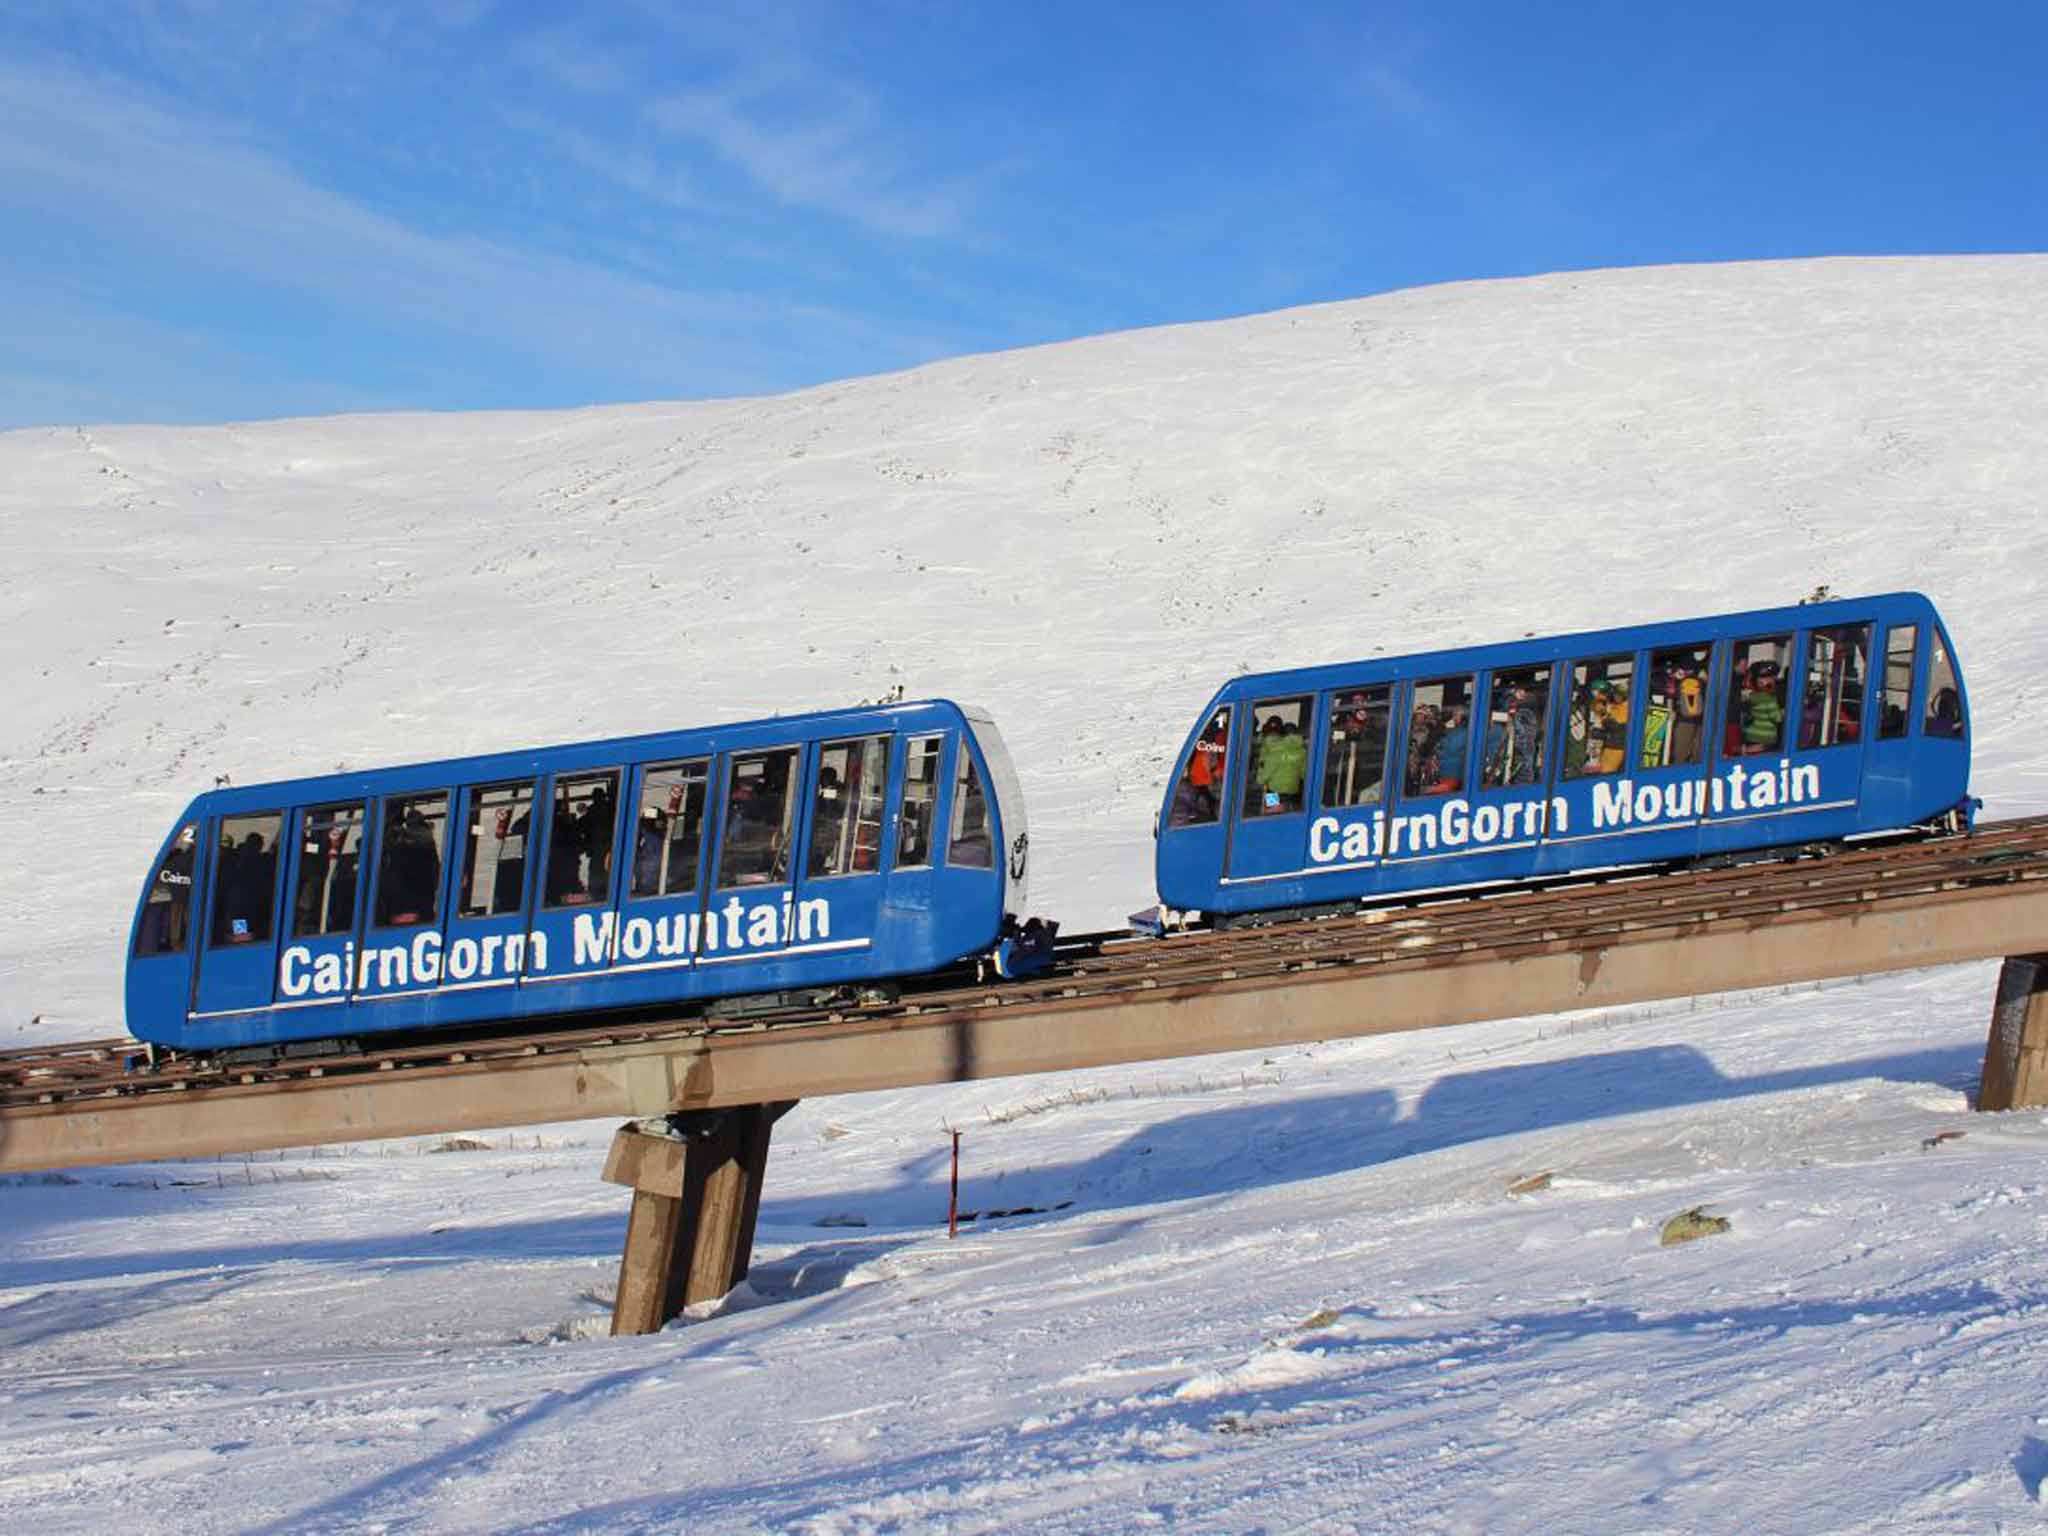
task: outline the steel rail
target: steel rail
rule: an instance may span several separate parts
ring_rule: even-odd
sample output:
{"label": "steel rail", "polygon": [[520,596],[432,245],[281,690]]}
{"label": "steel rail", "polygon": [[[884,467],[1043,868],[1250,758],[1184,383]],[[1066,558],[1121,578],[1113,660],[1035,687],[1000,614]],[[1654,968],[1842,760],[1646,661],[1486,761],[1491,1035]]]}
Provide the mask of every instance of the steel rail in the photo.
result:
{"label": "steel rail", "polygon": [[[1778,866],[1748,866],[1703,874],[1676,884],[1670,876],[1632,876],[1598,887],[1599,897],[1586,901],[1583,887],[1534,893],[1511,890],[1485,899],[1368,913],[1364,923],[1389,922],[1403,933],[1397,948],[1439,950],[1454,938],[1469,948],[1502,926],[1539,926],[1546,935],[1590,931],[1606,921],[1626,923],[1685,904],[1697,908],[1704,893],[1718,888],[1729,896],[1728,911],[1744,910],[1733,897],[1779,903],[1788,884],[1796,885],[1800,901],[1812,903],[1831,887],[1847,885],[1861,894],[1870,881],[1886,882],[1929,873],[1930,851],[1940,856],[1959,850],[1970,870],[2003,847],[2040,841],[2046,820],[1949,845],[1922,845],[1861,856],[1850,869],[1831,863],[1802,878]],[[1034,996],[1073,995],[1073,977],[1108,978],[1135,968],[1152,976],[1205,962],[1204,954],[1227,947],[1240,975],[1264,954],[1358,946],[1356,935],[1342,924],[1326,920],[1157,941],[1130,940],[1120,933],[1084,937],[1085,959],[1069,961],[1051,981],[1006,984],[1001,990],[1006,1003]],[[137,1048],[132,1041],[114,1039],[0,1052],[0,1080],[12,1079],[17,1092],[0,1091],[0,1104],[26,1097],[42,1102],[71,1089],[104,1089],[110,1082],[135,1090],[176,1081],[276,1079],[348,1070],[347,1058],[325,1057],[236,1072],[179,1060],[141,1079],[130,1068]],[[504,1039],[433,1043],[361,1053],[355,1061],[410,1062],[489,1053],[508,1044],[522,1052],[650,1033],[609,1021],[567,1030],[522,1032]],[[922,1007],[979,995],[982,987],[927,994]],[[921,1006],[914,1002],[863,1009],[862,1016],[884,1016]],[[794,1011],[767,1019],[772,1024],[816,1021],[815,1013]],[[698,1022],[692,1033],[741,1027]],[[2046,847],[2033,850],[2031,862],[2048,858]],[[1954,861],[1941,856],[1937,868]]]}
{"label": "steel rail", "polygon": [[609,1115],[637,1115],[1131,1061],[1521,1015],[2022,953],[2048,948],[2048,817],[1986,826],[1970,836],[1852,848],[1823,857],[1662,874],[1631,871],[1368,910],[1364,914],[1144,939],[1101,933],[1066,940],[1048,976],[986,985],[958,982],[857,1009],[789,1010],[739,1023],[686,1015],[618,1016],[514,1033],[428,1039],[248,1068],[180,1058],[138,1071],[135,1042],[111,1039],[0,1051],[0,1172],[192,1155]]}

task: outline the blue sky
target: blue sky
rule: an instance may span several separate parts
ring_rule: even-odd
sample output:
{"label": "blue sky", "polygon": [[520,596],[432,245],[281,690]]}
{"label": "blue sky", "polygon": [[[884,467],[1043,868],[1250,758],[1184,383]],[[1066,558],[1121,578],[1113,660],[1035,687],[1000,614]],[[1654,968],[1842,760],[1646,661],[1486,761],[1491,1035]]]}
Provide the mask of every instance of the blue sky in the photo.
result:
{"label": "blue sky", "polygon": [[1514,4],[889,3],[700,5],[318,0],[0,0],[0,426],[111,420],[207,421],[336,411],[515,407],[766,392],[968,353],[1465,279],[1589,267],[1810,255],[2048,250],[2048,4]]}

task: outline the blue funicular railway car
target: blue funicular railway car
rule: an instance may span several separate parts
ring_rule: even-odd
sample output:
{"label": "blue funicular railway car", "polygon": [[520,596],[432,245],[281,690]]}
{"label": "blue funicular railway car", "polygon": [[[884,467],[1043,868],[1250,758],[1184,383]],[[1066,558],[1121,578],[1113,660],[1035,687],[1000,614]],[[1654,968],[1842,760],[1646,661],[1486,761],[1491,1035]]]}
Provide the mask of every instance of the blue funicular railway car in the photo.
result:
{"label": "blue funicular railway car", "polygon": [[1155,867],[1162,906],[1230,922],[1237,914],[1324,909],[1425,889],[1504,882],[1606,866],[1687,860],[1970,819],[1967,700],[1954,648],[1930,601],[1903,593],[1239,677],[1225,685],[1204,710],[1177,760],[1159,825]]}
{"label": "blue funicular railway car", "polygon": [[126,978],[127,1024],[136,1038],[172,1049],[210,1051],[747,996],[781,996],[878,983],[1020,949],[1028,845],[1021,791],[1001,736],[985,713],[941,700],[884,705],[211,791],[196,798],[173,826],[135,913]]}

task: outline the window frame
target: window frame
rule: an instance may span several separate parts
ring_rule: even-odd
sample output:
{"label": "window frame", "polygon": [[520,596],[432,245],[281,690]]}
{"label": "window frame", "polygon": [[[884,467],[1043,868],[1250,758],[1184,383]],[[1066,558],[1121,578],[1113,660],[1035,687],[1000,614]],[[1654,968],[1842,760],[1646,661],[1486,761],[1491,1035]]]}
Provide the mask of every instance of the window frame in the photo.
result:
{"label": "window frame", "polygon": [[[987,777],[964,735],[957,744],[946,818],[947,833],[945,865],[949,868],[993,871],[996,867],[997,822],[995,805],[986,783]],[[970,799],[978,799],[982,809],[982,841],[986,844],[987,863],[960,858],[959,851],[966,844],[971,851],[974,837],[961,826]]]}
{"label": "window frame", "polygon": [[[1877,636],[1877,626],[1873,620],[1867,618],[1836,624],[1817,626],[1800,631],[1797,637],[1797,665],[1800,687],[1797,705],[1798,729],[1791,736],[1792,745],[1779,750],[1798,753],[1831,751],[1842,747],[1861,748],[1866,738],[1869,700],[1871,695],[1873,646]],[[1852,739],[1843,739],[1840,734],[1841,721],[1839,713],[1831,720],[1821,720],[1822,729],[1833,725],[1834,740],[1806,742],[1805,703],[1814,668],[1815,641],[1825,637],[1839,646],[1840,636],[1857,630],[1863,630],[1861,697],[1857,702],[1855,716],[1856,736]],[[1788,703],[1788,718],[1795,712]]]}
{"label": "window frame", "polygon": [[[943,730],[903,734],[903,766],[897,789],[897,825],[892,847],[890,867],[893,872],[938,868],[938,839],[932,834],[939,823],[939,810],[948,786],[947,769],[950,732]],[[914,860],[906,859],[904,841],[913,823],[910,814],[911,754],[928,745],[932,747],[931,758],[935,765],[930,783],[931,793],[926,803],[930,815],[924,825],[923,858]]]}
{"label": "window frame", "polygon": [[[1534,661],[1487,668],[1480,674],[1485,680],[1485,709],[1468,713],[1468,722],[1474,713],[1482,717],[1481,727],[1477,733],[1479,749],[1477,783],[1461,793],[1481,794],[1514,791],[1543,790],[1549,783],[1552,763],[1549,742],[1559,665],[1554,659],[1545,658]],[[1492,730],[1492,716],[1495,691],[1502,676],[1527,674],[1538,671],[1545,672],[1543,706],[1536,732],[1538,770],[1535,779],[1520,783],[1489,783],[1486,741]]]}
{"label": "window frame", "polygon": [[[707,851],[713,839],[709,836],[711,792],[716,781],[717,759],[713,752],[651,762],[637,766],[634,776],[636,809],[632,819],[634,848],[630,858],[622,898],[629,902],[672,900],[699,894],[705,888]],[[687,886],[646,892],[638,891],[638,829],[646,811],[649,782],[657,775],[691,768],[700,766],[703,771],[697,842],[692,878]],[[666,827],[661,840],[664,854],[676,844]],[[687,793],[680,809],[687,810]],[[678,782],[686,787],[687,779]]]}
{"label": "window frame", "polygon": [[[1784,631],[1768,631],[1727,638],[1722,673],[1721,714],[1716,726],[1717,762],[1789,754],[1789,742],[1796,739],[1790,728],[1794,712],[1790,702],[1790,675],[1801,670],[1803,659],[1800,629],[1795,625]],[[1742,690],[1735,685],[1735,656],[1743,648],[1768,643],[1782,643],[1785,659],[1780,665],[1778,688],[1780,715],[1776,745],[1754,752],[1743,750],[1730,752],[1726,746],[1728,729],[1731,723],[1741,730],[1740,699]],[[1753,657],[1745,666],[1745,672],[1756,663]]]}
{"label": "window frame", "polygon": [[[1312,691],[1251,700],[1245,704],[1244,748],[1241,755],[1236,821],[1244,825],[1266,824],[1293,815],[1305,815],[1309,807],[1309,779],[1314,765],[1313,752],[1316,724],[1314,710],[1319,694]],[[1259,711],[1278,711],[1290,705],[1298,710],[1296,725],[1304,753],[1302,783],[1296,794],[1297,802],[1292,808],[1281,805],[1273,809],[1253,809],[1261,731]]]}
{"label": "window frame", "polygon": [[[1929,622],[1926,670],[1926,691],[1919,722],[1919,735],[1928,740],[1963,742],[1969,738],[1968,710],[1952,644],[1938,622]],[[1936,703],[1944,692],[1954,695],[1956,712],[1954,730],[1936,731]],[[1937,686],[1937,665],[1946,672],[1946,685]]]}
{"label": "window frame", "polygon": [[[362,915],[362,931],[420,931],[442,927],[446,917],[446,896],[449,883],[449,860],[457,791],[453,788],[439,787],[419,790],[395,791],[369,797],[377,809],[375,862],[369,892],[369,902]],[[439,868],[431,913],[408,923],[380,921],[392,829],[389,812],[399,804],[438,798],[443,800],[441,841],[437,853]]]}
{"label": "window frame", "polygon": [[[200,925],[194,919],[204,897],[201,890],[204,817],[180,824],[153,867],[130,952],[131,959],[150,960],[176,955],[191,956],[194,936]],[[163,924],[169,927],[171,914],[182,908],[183,932],[178,943],[171,944],[160,939],[156,949],[143,949],[144,938],[150,933],[152,908],[166,912]],[[187,865],[182,897],[176,880],[165,880],[164,875],[189,833]],[[160,884],[169,888],[170,893],[162,903],[149,900]]]}
{"label": "window frame", "polygon": [[[1224,819],[1228,799],[1229,757],[1233,731],[1233,705],[1226,701],[1212,708],[1198,726],[1190,742],[1168,803],[1166,822],[1167,830],[1217,825]],[[1223,723],[1222,762],[1207,785],[1195,784],[1193,775],[1203,747],[1219,721]],[[1209,812],[1202,816],[1182,816],[1179,805],[1179,791],[1184,786],[1209,793]]]}
{"label": "window frame", "polygon": [[[1644,652],[1637,648],[1625,651],[1588,653],[1567,658],[1561,667],[1569,701],[1559,716],[1558,756],[1555,777],[1559,783],[1577,783],[1587,780],[1605,780],[1627,775],[1630,771],[1631,749],[1636,743],[1645,685]],[[1628,712],[1622,745],[1622,761],[1613,769],[1603,770],[1586,766],[1594,760],[1589,752],[1575,771],[1568,757],[1572,708],[1571,696],[1580,685],[1576,677],[1579,669],[1603,664],[1611,668],[1618,663],[1626,663],[1629,669],[1627,689]],[[1610,676],[1599,679],[1602,687],[1611,684]]]}
{"label": "window frame", "polygon": [[[278,938],[277,900],[286,861],[278,856],[289,819],[289,809],[250,812],[224,813],[210,819],[215,835],[211,856],[207,862],[206,949],[239,952],[267,945],[275,946]],[[275,840],[270,851],[272,865],[266,931],[239,941],[220,935],[222,884],[227,865],[222,842],[230,823],[257,822],[267,819],[275,822]]]}
{"label": "window frame", "polygon": [[[1905,623],[1887,622],[1884,627],[1884,647],[1878,659],[1877,695],[1879,704],[1879,728],[1875,739],[1879,742],[1910,740],[1916,732],[1919,722],[1918,703],[1924,692],[1919,661],[1925,624],[1922,620],[1916,619]],[[1905,701],[1902,711],[1900,727],[1895,731],[1886,730],[1884,716],[1890,697],[1891,638],[1901,632],[1912,635],[1912,642],[1905,654],[1907,674]]]}
{"label": "window frame", "polygon": [[[295,813],[296,830],[287,931],[290,940],[331,938],[354,934],[360,923],[364,890],[362,874],[363,855],[370,841],[371,826],[368,814],[369,796],[349,800],[326,802],[299,808]],[[358,814],[355,882],[348,921],[340,927],[303,932],[299,925],[299,899],[307,864],[306,842],[311,835],[313,818],[353,809]]]}
{"label": "window frame", "polygon": [[[889,869],[889,796],[894,787],[895,731],[885,731],[818,741],[815,757],[816,767],[811,784],[811,803],[807,811],[812,820],[804,830],[805,854],[803,883],[885,874]],[[876,802],[877,841],[873,868],[861,869],[851,861],[846,869],[818,872],[811,868],[815,861],[816,819],[823,786],[815,781],[823,774],[826,753],[838,747],[860,749],[875,741],[883,744],[880,757],[881,787]],[[854,828],[853,852],[857,854],[862,798],[857,793],[849,807]]]}
{"label": "window frame", "polygon": [[[1634,773],[1705,769],[1714,751],[1715,693],[1715,673],[1719,658],[1719,647],[1729,643],[1708,636],[1645,647],[1642,653],[1643,698],[1639,707],[1644,719],[1639,727],[1631,716],[1632,742],[1627,761],[1634,766],[1623,770]],[[1699,737],[1694,755],[1687,759],[1652,763],[1644,761],[1651,681],[1661,658],[1704,651],[1702,662]],[[1672,693],[1670,722],[1666,726],[1667,742],[1680,721],[1676,709],[1676,689]]]}
{"label": "window frame", "polygon": [[[1386,806],[1392,797],[1386,774],[1395,743],[1395,706],[1400,690],[1398,680],[1330,687],[1315,696],[1320,707],[1311,723],[1322,745],[1315,806],[1319,811],[1351,811]],[[1369,696],[1377,693],[1384,695],[1379,704],[1385,713],[1379,764],[1379,794],[1375,799],[1342,801],[1331,798],[1334,774],[1333,755],[1340,698],[1368,696],[1362,711],[1369,714],[1373,706]],[[1362,712],[1356,707],[1346,710],[1346,714]]]}
{"label": "window frame", "polygon": [[[626,770],[624,764],[551,772],[546,777],[547,836],[543,863],[537,877],[539,882],[534,903],[536,913],[555,913],[605,909],[611,905],[618,877],[618,821]],[[579,781],[610,778],[613,807],[609,867],[604,888],[601,892],[584,891],[587,901],[551,900],[549,888],[561,827],[561,795],[564,785]]]}
{"label": "window frame", "polygon": [[[794,843],[801,827],[799,796],[804,783],[807,758],[806,743],[798,741],[757,748],[732,749],[725,752],[721,778],[724,790],[719,811],[711,890],[742,891],[793,885],[797,879]],[[792,761],[784,780],[780,822],[782,873],[776,874],[775,834],[770,834],[768,874],[765,879],[728,879],[728,839],[739,766],[743,760],[769,758],[785,753]]]}
{"label": "window frame", "polygon": [[[484,921],[515,916],[528,910],[536,894],[534,883],[535,849],[534,807],[540,802],[539,789],[543,776],[538,774],[522,778],[499,779],[463,784],[460,789],[461,819],[460,867],[450,893],[449,921]],[[523,790],[527,791],[525,849],[520,856],[522,866],[519,901],[513,906],[494,911],[470,912],[465,900],[470,874],[474,867],[474,825],[482,809],[480,796],[503,790]],[[495,881],[498,866],[494,864],[492,873]]]}

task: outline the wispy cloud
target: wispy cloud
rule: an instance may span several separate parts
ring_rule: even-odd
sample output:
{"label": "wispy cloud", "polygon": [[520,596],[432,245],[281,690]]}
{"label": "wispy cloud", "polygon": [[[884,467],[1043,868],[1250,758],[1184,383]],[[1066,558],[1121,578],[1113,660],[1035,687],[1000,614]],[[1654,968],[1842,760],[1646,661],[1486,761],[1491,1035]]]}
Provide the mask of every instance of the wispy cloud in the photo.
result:
{"label": "wispy cloud", "polygon": [[915,239],[955,237],[965,233],[965,214],[974,194],[974,178],[925,176],[885,120],[874,96],[844,82],[809,74],[785,79],[737,78],[719,86],[670,92],[643,109],[646,120],[669,135],[705,146],[781,204],[830,212],[885,236]]}
{"label": "wispy cloud", "polygon": [[503,122],[564,160],[639,198],[679,210],[702,211],[712,206],[689,171],[676,163],[678,156],[658,156],[646,146],[613,141],[554,117],[524,110],[511,110],[502,114]]}
{"label": "wispy cloud", "polygon": [[[135,306],[175,298],[182,283],[216,300],[223,282],[247,284],[244,303],[308,303],[327,317],[320,327],[344,336],[413,338],[423,369],[452,344],[574,378],[605,379],[612,399],[622,384],[644,394],[695,395],[772,389],[867,367],[900,365],[949,350],[930,338],[897,336],[861,317],[728,288],[683,289],[567,255],[468,234],[433,234],[314,183],[224,123],[197,120],[117,85],[48,66],[32,69],[0,64],[0,194],[21,230],[63,230],[110,273],[123,261],[141,270]],[[38,299],[15,260],[6,307],[32,307]]]}

